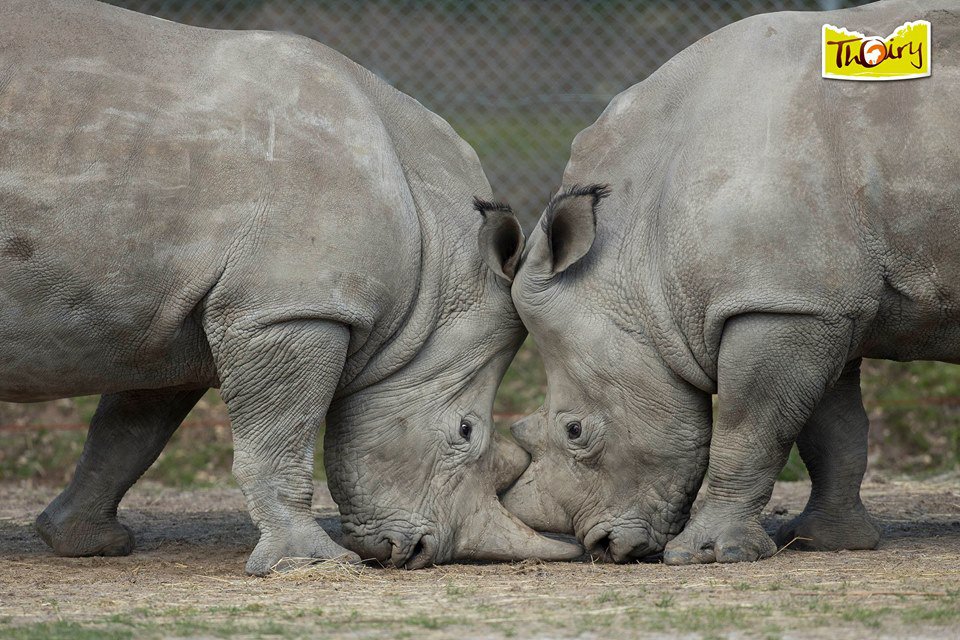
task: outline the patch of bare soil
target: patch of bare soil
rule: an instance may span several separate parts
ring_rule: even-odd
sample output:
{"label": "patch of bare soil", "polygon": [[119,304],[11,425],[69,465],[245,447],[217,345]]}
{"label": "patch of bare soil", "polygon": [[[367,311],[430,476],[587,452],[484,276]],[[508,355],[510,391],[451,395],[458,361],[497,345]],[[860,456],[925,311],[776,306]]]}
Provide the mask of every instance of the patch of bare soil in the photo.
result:
{"label": "patch of bare soil", "polygon": [[[32,520],[55,495],[55,488],[0,483],[0,637],[140,638],[145,637],[418,637],[571,637],[960,638],[960,477],[950,476],[930,480],[873,482],[864,487],[864,501],[885,529],[880,550],[867,552],[807,553],[785,550],[770,560],[752,564],[669,567],[659,564],[605,565],[582,562],[551,564],[450,565],[413,572],[325,563],[261,579],[244,576],[243,564],[258,537],[235,487],[180,491],[149,484],[136,486],[124,502],[120,518],[138,534],[138,548],[129,558],[55,558],[33,531]],[[771,529],[802,509],[810,486],[805,483],[780,483],[768,508],[767,523]],[[324,526],[338,535],[334,506],[322,485],[314,505]]]}

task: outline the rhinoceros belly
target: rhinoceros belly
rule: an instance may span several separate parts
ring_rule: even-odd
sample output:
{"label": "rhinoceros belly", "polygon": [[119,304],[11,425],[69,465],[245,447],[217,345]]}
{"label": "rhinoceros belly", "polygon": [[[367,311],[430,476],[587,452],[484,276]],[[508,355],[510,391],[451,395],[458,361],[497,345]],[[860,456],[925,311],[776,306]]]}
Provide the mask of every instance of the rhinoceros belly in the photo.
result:
{"label": "rhinoceros belly", "polygon": [[216,377],[207,341],[193,314],[190,290],[164,291],[162,281],[124,274],[118,269],[91,274],[78,264],[71,266],[43,260],[43,241],[34,247],[27,239],[0,239],[0,400],[22,402],[135,389],[215,384]]}
{"label": "rhinoceros belly", "polygon": [[955,286],[941,288],[931,287],[907,287],[902,283],[892,283],[888,281],[871,331],[864,346],[863,356],[869,357],[904,361],[919,360],[937,360],[947,362],[960,363],[960,309],[956,304],[960,297],[960,290]]}

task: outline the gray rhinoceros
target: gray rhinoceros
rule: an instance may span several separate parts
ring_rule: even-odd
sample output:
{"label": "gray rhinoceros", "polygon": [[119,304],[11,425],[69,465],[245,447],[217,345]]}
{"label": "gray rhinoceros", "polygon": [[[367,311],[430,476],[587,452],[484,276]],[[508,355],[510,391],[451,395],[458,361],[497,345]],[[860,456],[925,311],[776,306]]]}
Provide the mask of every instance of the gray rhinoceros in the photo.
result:
{"label": "gray rhinoceros", "polygon": [[471,209],[471,198],[491,193],[476,155],[443,120],[346,58],[310,39],[273,33],[214,31],[183,26],[87,0],[4,0],[0,5],[0,400],[23,402],[94,393],[104,393],[72,483],[37,519],[42,537],[61,555],[127,554],[134,539],[115,517],[119,500],[159,454],[180,421],[208,387],[219,386],[231,416],[235,448],[234,472],[262,535],[246,566],[253,575],[266,573],[283,557],[358,558],[333,542],[311,516],[313,452],[318,426],[327,418],[325,459],[330,488],[340,508],[346,544],[362,556],[412,567],[455,559],[569,558],[579,547],[542,538],[503,510],[495,494],[524,470],[527,454],[496,446],[491,415],[495,388],[525,333],[510,300],[508,281],[524,239],[508,208],[479,203],[483,218]]}
{"label": "gray rhinoceros", "polygon": [[[858,497],[866,462],[868,424],[859,389],[860,358],[960,360],[960,6],[955,0],[893,1],[832,13],[780,13],[749,18],[708,36],[672,59],[648,79],[616,97],[595,124],[576,136],[561,192],[551,201],[530,241],[512,290],[516,307],[543,354],[549,385],[545,406],[513,429],[534,460],[504,499],[505,506],[537,529],[575,532],[590,552],[621,562],[664,551],[667,564],[755,560],[772,554],[776,547],[757,519],[793,443],[797,442],[814,484],[806,510],[780,531],[779,540],[819,549],[873,548],[880,535]],[[848,82],[821,79],[819,42],[824,22],[884,37],[907,20],[929,19],[934,36],[932,77],[898,82]],[[706,484],[698,510],[685,524],[705,473]],[[718,415],[712,416],[711,399],[718,395]]]}

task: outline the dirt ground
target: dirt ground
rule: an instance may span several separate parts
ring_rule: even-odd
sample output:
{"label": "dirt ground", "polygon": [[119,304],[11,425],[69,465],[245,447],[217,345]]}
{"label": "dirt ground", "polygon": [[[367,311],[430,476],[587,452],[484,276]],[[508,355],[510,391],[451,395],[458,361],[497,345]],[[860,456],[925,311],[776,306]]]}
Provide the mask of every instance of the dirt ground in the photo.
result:
{"label": "dirt ground", "polygon": [[[32,520],[58,490],[24,484],[0,483],[0,638],[291,637],[366,638],[370,637],[461,638],[500,637],[793,638],[960,638],[960,477],[952,475],[921,481],[873,481],[864,486],[864,501],[882,523],[885,535],[879,551],[805,554],[787,549],[767,561],[752,564],[673,567],[652,563],[613,566],[581,562],[558,564],[449,565],[414,572],[368,567],[356,568],[327,563],[261,579],[244,576],[243,564],[257,537],[238,489],[229,486],[181,491],[150,484],[137,485],[125,500],[120,516],[138,535],[138,548],[129,558],[54,558],[33,531]],[[770,529],[802,508],[810,486],[806,483],[780,483],[766,512]],[[314,507],[325,526],[337,533],[335,510],[322,484]]]}

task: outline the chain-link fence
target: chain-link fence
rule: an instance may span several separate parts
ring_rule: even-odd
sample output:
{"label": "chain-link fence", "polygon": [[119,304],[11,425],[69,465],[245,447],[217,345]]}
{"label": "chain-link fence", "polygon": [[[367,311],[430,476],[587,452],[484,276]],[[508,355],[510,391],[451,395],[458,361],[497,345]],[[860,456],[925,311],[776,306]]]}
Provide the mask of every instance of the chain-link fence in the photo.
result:
{"label": "chain-link fence", "polygon": [[443,116],[476,149],[498,197],[506,198],[530,225],[560,180],[574,135],[595,120],[612,96],[646,77],[677,52],[711,31],[752,14],[780,10],[819,10],[862,4],[866,0],[651,0],[281,0],[109,0],[114,4],[184,23],[215,28],[280,30],[307,35],[347,55]]}

